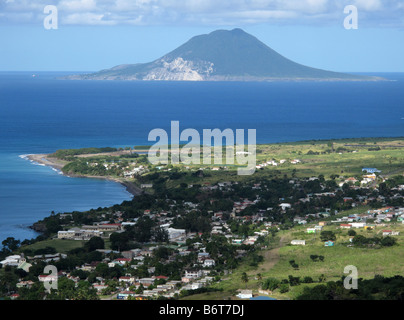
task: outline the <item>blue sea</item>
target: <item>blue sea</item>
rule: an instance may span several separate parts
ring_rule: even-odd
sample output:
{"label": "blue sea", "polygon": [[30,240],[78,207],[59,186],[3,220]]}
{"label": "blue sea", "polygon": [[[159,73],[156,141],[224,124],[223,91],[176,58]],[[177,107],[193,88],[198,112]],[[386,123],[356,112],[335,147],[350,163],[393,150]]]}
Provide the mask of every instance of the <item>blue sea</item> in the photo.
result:
{"label": "blue sea", "polygon": [[161,128],[169,130],[171,121],[180,121],[180,129],[193,128],[202,133],[202,129],[257,129],[257,143],[283,142],[316,139],[367,137],[393,137],[404,136],[404,73],[374,74],[392,80],[383,82],[270,82],[266,83],[236,82],[150,82],[100,81],[68,81],[56,79],[66,73],[37,72],[33,78],[33,72],[0,72],[0,241],[10,236],[21,240],[34,238],[38,235],[26,227],[48,215],[52,212],[68,212],[108,206],[130,199],[131,195],[119,184],[103,180],[66,177],[48,167],[36,165],[21,156],[28,154],[50,153],[62,148],[101,147],[119,147],[152,144],[148,139],[148,134],[152,129]]}

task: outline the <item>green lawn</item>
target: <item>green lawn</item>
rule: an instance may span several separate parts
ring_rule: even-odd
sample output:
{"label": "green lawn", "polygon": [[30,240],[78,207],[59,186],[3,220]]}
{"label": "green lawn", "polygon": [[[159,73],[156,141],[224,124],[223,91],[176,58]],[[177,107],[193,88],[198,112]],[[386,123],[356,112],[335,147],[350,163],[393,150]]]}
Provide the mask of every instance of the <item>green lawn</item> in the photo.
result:
{"label": "green lawn", "polygon": [[57,239],[53,239],[51,240],[47,240],[39,242],[36,243],[31,245],[23,246],[18,251],[22,251],[27,249],[34,250],[42,249],[48,247],[53,247],[60,253],[66,253],[71,250],[77,248],[84,246],[82,241],[69,240]]}

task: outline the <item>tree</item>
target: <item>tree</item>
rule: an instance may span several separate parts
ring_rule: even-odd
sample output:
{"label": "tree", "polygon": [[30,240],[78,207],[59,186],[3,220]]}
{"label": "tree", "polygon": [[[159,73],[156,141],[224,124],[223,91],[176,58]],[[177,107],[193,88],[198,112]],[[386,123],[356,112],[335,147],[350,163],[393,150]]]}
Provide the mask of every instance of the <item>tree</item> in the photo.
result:
{"label": "tree", "polygon": [[263,290],[268,290],[273,291],[279,287],[280,285],[280,281],[278,279],[274,278],[268,278],[263,282],[261,287],[262,287]]}
{"label": "tree", "polygon": [[396,244],[396,239],[395,239],[391,237],[387,236],[387,237],[382,238],[380,242],[382,246],[392,246]]}
{"label": "tree", "polygon": [[285,293],[289,291],[289,285],[286,283],[284,283],[280,285],[279,290],[280,288],[280,293]]}
{"label": "tree", "polygon": [[336,236],[334,232],[332,231],[322,231],[320,235],[320,236],[321,241],[334,241],[336,240]]}
{"label": "tree", "polygon": [[169,238],[168,232],[164,229],[160,227],[157,227],[154,233],[154,239],[156,242],[160,242],[163,243],[168,242]]}
{"label": "tree", "polygon": [[129,248],[129,240],[130,242],[129,236],[127,232],[122,232],[124,233],[113,233],[110,235],[111,249],[121,251],[128,250]]}
{"label": "tree", "polygon": [[84,246],[87,251],[90,252],[94,251],[98,249],[103,249],[105,248],[105,244],[103,239],[100,237],[92,237]]}
{"label": "tree", "polygon": [[17,250],[20,244],[20,240],[17,240],[13,237],[9,237],[2,241],[3,248],[11,252]]}
{"label": "tree", "polygon": [[248,276],[244,271],[241,276],[241,281],[245,283],[246,284],[246,288],[247,288],[247,284],[249,280]]}

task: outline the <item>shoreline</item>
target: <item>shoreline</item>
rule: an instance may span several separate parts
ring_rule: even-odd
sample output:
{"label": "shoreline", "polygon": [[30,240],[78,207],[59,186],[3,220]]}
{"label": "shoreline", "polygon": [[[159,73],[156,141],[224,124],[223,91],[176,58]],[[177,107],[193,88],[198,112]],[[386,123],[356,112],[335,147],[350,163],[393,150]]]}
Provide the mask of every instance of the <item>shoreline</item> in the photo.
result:
{"label": "shoreline", "polygon": [[126,191],[132,195],[132,196],[136,196],[140,195],[145,192],[142,190],[132,182],[121,179],[105,176],[96,176],[80,175],[72,174],[66,175],[68,174],[63,173],[62,169],[65,164],[62,160],[59,160],[55,158],[49,157],[49,154],[30,154],[22,156],[23,157],[34,163],[45,166],[50,167],[57,171],[61,174],[67,177],[78,178],[84,178],[99,179],[111,181],[120,184],[125,187]]}

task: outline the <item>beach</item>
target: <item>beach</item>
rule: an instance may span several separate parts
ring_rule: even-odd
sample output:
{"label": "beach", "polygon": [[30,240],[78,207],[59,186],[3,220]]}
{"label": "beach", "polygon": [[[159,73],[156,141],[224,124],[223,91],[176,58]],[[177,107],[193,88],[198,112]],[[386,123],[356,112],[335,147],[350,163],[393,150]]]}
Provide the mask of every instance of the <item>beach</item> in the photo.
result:
{"label": "beach", "polygon": [[68,162],[50,156],[50,154],[30,154],[25,156],[29,160],[38,164],[50,167],[56,170],[62,174],[69,177],[80,178],[102,179],[112,181],[120,184],[124,186],[128,192],[134,196],[141,195],[144,191],[134,183],[125,179],[121,179],[107,176],[100,176],[80,175],[70,174],[68,175],[63,173],[62,169]]}

